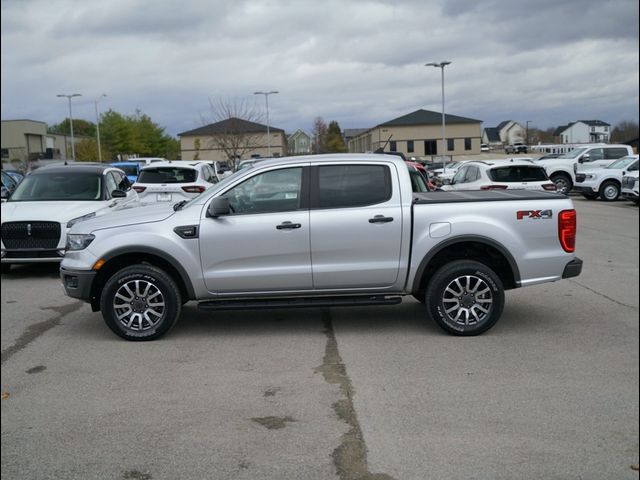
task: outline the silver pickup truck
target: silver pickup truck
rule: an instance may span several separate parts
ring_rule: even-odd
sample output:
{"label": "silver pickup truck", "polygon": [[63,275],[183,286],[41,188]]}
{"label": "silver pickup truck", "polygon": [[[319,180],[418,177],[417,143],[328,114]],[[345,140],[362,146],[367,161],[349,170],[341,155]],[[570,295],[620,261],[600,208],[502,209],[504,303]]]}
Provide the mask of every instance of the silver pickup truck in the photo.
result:
{"label": "silver pickup truck", "polygon": [[575,257],[576,215],[571,199],[561,194],[523,190],[414,193],[408,166],[396,156],[343,154],[293,157],[260,162],[223,180],[191,201],[136,207],[75,224],[69,234],[66,254],[61,265],[61,280],[67,295],[90,303],[94,311],[100,310],[111,331],[128,340],[152,340],[165,334],[178,320],[183,303],[194,300],[204,310],[371,305],[393,305],[409,294],[426,304],[427,315],[453,335],[477,335],[491,328],[502,314],[505,290],[579,276],[583,262]]}

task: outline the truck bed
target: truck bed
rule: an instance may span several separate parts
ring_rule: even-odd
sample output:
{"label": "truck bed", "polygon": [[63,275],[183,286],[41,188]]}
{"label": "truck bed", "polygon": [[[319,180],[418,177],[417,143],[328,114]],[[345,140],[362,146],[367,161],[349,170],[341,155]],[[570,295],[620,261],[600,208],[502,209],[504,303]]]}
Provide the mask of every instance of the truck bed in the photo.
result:
{"label": "truck bed", "polygon": [[413,204],[429,204],[458,203],[496,201],[542,200],[558,200],[567,199],[567,196],[558,193],[532,190],[497,190],[475,191],[442,191],[419,193],[414,193],[413,198]]}

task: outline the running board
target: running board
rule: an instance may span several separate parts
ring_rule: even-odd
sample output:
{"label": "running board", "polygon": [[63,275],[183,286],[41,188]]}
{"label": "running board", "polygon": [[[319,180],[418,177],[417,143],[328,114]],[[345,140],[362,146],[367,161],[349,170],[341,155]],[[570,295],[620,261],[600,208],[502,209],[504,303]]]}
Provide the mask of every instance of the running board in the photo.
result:
{"label": "running board", "polygon": [[334,297],[313,297],[261,299],[214,300],[202,302],[197,305],[199,309],[208,311],[235,310],[264,309],[298,308],[317,307],[354,306],[385,305],[393,305],[401,303],[402,299],[400,296],[338,296]]}

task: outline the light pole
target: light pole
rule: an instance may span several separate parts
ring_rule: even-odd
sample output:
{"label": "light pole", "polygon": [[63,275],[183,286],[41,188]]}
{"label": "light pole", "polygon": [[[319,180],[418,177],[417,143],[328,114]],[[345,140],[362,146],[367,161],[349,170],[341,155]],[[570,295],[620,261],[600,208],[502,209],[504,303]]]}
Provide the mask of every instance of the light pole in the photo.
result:
{"label": "light pole", "polygon": [[[434,62],[428,63],[424,66],[432,66],[441,69],[442,98],[442,138],[443,152],[446,152],[446,148],[445,144],[446,140],[445,135],[445,106],[444,73],[444,66],[451,64],[451,61],[443,61],[438,63]],[[446,155],[444,155],[444,164],[443,169],[446,173]]]}
{"label": "light pole", "polygon": [[58,94],[57,97],[67,97],[69,106],[70,124],[71,141],[72,153],[72,160],[75,161],[75,149],[74,140],[73,121],[71,101],[71,98],[76,97],[83,96],[80,94],[75,93],[73,94]]}
{"label": "light pole", "polygon": [[269,95],[273,94],[277,94],[280,92],[276,91],[270,91],[266,92],[258,91],[253,93],[255,94],[253,95],[265,95],[266,107],[267,128],[268,146],[268,156],[271,157],[270,132],[269,117],[269,106],[268,99]]}
{"label": "light pole", "polygon": [[529,120],[528,120],[526,122],[526,140],[527,148],[529,145],[529,124],[533,122]]}
{"label": "light pole", "polygon": [[103,97],[107,97],[107,94],[103,94],[94,101],[96,120],[97,145],[98,147],[98,156],[99,162],[102,162],[101,152],[100,131],[100,121],[98,113],[98,103]]}

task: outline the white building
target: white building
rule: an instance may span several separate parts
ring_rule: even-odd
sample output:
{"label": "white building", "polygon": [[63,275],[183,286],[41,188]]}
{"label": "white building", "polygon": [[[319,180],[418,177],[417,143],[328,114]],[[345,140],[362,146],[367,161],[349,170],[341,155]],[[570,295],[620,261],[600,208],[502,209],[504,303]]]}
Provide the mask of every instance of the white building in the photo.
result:
{"label": "white building", "polygon": [[611,127],[608,123],[598,120],[580,120],[557,128],[554,133],[558,143],[567,144],[609,142]]}

